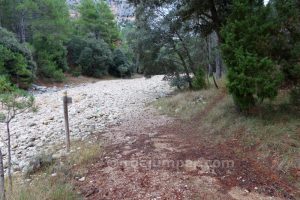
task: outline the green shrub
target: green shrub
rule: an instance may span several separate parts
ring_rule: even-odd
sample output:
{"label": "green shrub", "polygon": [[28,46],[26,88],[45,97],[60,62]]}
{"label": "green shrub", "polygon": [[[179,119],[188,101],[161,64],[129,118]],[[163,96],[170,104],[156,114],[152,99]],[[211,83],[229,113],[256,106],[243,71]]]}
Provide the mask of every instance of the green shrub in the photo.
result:
{"label": "green shrub", "polygon": [[199,67],[196,73],[192,83],[194,89],[200,90],[207,87],[205,79],[205,74],[202,68],[200,67]]}
{"label": "green shrub", "polygon": [[9,93],[15,90],[15,88],[10,82],[8,78],[2,75],[0,75],[0,94],[5,93]]}
{"label": "green shrub", "polygon": [[71,71],[76,70],[81,69],[82,74],[88,76],[100,78],[101,77],[108,74],[108,68],[113,64],[111,51],[108,45],[102,40],[98,40],[91,38],[86,38],[82,39],[82,38],[75,37],[68,43],[68,53],[69,61],[72,67]]}
{"label": "green shrub", "polygon": [[123,77],[127,76],[130,77],[131,75],[132,66],[130,66],[129,62],[126,56],[121,49],[115,49],[113,53],[113,65],[110,66],[109,71],[110,74],[119,77]]}
{"label": "green shrub", "polygon": [[26,89],[30,86],[33,81],[34,77],[35,69],[35,64],[33,61],[31,52],[24,44],[20,44],[12,33],[8,32],[7,30],[0,27],[0,75],[6,75],[11,82],[15,84],[21,88]]}
{"label": "green shrub", "polygon": [[238,107],[242,110],[248,110],[255,105],[256,102],[261,102],[267,98],[272,99],[276,97],[281,78],[279,73],[274,64],[270,59],[266,58],[259,58],[255,55],[248,53],[246,53],[240,50],[236,52],[236,56],[237,64],[228,68],[228,82],[227,86],[229,90],[229,92],[233,95],[234,101]]}
{"label": "green shrub", "polygon": [[36,58],[38,66],[38,74],[44,77],[50,78],[56,81],[62,81],[64,78],[63,72],[65,72],[68,70],[67,59],[66,60],[67,55],[67,51],[63,44],[62,45],[62,41],[57,41],[51,38],[41,37],[37,37],[34,41],[34,46],[36,50]]}
{"label": "green shrub", "polygon": [[273,38],[269,33],[276,30],[274,30],[274,23],[269,17],[270,7],[265,7],[262,3],[257,4],[256,1],[252,2],[250,6],[248,0],[236,0],[234,3],[231,16],[229,18],[227,25],[223,27],[222,34],[224,41],[222,48],[224,59],[228,68],[228,82],[227,86],[233,97],[235,103],[239,109],[246,112],[258,102],[262,102],[266,98],[272,99],[277,96],[277,92],[282,80],[282,75],[276,62],[269,56],[272,51],[272,42]]}
{"label": "green shrub", "polygon": [[64,74],[62,70],[63,69],[58,68],[54,61],[53,62],[50,56],[49,56],[47,52],[40,52],[39,55],[38,63],[39,69],[39,74],[43,76],[44,77],[52,79],[55,81],[62,82],[64,79]]}
{"label": "green shrub", "polygon": [[72,76],[75,77],[79,77],[82,73],[82,67],[80,66],[76,66],[78,67],[73,68],[71,71]]}
{"label": "green shrub", "polygon": [[169,83],[171,87],[177,87],[178,89],[182,89],[188,87],[190,79],[189,81],[189,77],[185,76],[172,76],[167,79],[169,79]]}

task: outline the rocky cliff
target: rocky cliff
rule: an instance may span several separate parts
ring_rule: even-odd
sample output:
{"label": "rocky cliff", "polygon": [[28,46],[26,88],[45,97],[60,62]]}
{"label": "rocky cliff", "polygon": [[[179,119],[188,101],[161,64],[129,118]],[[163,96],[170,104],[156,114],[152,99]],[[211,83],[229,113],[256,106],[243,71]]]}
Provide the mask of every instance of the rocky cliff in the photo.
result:
{"label": "rocky cliff", "polygon": [[[110,6],[117,19],[118,23],[123,23],[127,21],[133,21],[134,19],[134,7],[128,3],[127,4],[127,0],[106,0],[107,2]],[[72,11],[71,10],[71,15],[76,16],[76,12],[73,11],[74,7],[80,3],[80,0],[67,0],[68,4],[69,4]]]}

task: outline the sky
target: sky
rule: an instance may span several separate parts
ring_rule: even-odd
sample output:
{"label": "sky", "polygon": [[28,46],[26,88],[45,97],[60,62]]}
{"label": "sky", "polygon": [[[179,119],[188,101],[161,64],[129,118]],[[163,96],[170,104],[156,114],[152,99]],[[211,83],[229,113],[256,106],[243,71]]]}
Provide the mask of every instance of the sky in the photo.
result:
{"label": "sky", "polygon": [[264,4],[266,5],[269,1],[270,0],[264,0]]}

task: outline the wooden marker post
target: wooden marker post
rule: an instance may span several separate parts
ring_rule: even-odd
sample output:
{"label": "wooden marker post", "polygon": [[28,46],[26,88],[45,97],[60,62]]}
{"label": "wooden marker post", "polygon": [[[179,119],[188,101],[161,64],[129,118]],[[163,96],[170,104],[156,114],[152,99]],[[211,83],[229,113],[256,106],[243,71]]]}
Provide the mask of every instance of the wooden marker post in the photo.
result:
{"label": "wooden marker post", "polygon": [[70,152],[70,134],[69,125],[68,108],[68,104],[71,104],[72,102],[72,98],[68,97],[67,95],[67,91],[65,91],[64,94],[63,99],[64,115],[65,123],[66,139],[66,146],[67,152]]}
{"label": "wooden marker post", "polygon": [[5,191],[4,176],[4,170],[3,161],[3,157],[1,149],[0,150],[0,200],[4,200],[6,199],[5,196]]}

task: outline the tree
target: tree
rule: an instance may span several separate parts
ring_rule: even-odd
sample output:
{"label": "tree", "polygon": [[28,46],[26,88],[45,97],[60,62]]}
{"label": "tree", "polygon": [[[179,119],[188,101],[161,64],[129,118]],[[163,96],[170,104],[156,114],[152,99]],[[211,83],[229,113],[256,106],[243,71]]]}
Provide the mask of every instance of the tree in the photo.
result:
{"label": "tree", "polygon": [[222,46],[223,56],[228,68],[228,86],[229,91],[233,96],[234,101],[238,108],[244,111],[249,111],[250,108],[254,106],[257,101],[261,102],[267,98],[272,99],[276,97],[278,88],[281,82],[281,75],[277,63],[269,56],[272,51],[272,42],[274,38],[269,33],[276,31],[276,26],[274,26],[274,21],[270,16],[270,6],[265,7],[262,1],[252,1],[250,4],[248,0],[235,0],[232,12],[229,18],[227,24],[222,31],[222,35],[224,39],[224,43]]}
{"label": "tree", "polygon": [[28,39],[30,34],[28,33],[30,28],[29,24],[32,17],[31,13],[35,6],[35,2],[32,0],[0,0],[0,22],[1,26],[2,26],[15,33],[16,33],[17,36],[20,42],[23,43]]}
{"label": "tree", "polygon": [[130,77],[131,75],[130,64],[127,58],[121,49],[115,49],[113,53],[113,64],[109,69],[109,73],[115,76],[119,77],[123,77],[127,76]]}
{"label": "tree", "polygon": [[[169,2],[163,5],[157,6],[152,6],[151,1],[147,2],[143,2],[137,5],[136,15],[137,17],[136,24],[137,30],[131,38],[138,38],[130,41],[135,42],[134,50],[137,55],[137,60],[139,65],[142,66],[145,74],[167,74],[179,81],[175,81],[181,84],[182,80],[186,81],[191,89],[192,87],[192,74],[195,74],[199,67],[200,66],[204,66],[207,60],[205,44],[205,40],[189,30],[193,24],[192,21],[188,21],[182,22],[181,18],[178,16],[177,9],[180,5],[177,1],[174,3]],[[182,73],[186,74],[183,79],[178,75]]]}
{"label": "tree", "polygon": [[4,75],[8,77],[11,82],[16,84],[18,87],[26,89],[30,86],[34,78],[35,70],[36,66],[33,60],[32,54],[28,47],[24,44],[20,44],[12,33],[3,28],[0,27],[0,75]]}
{"label": "tree", "polygon": [[34,100],[33,96],[30,96],[23,91],[20,90],[9,84],[5,77],[1,76],[0,77],[0,83],[1,87],[0,96],[1,109],[0,116],[0,122],[4,123],[6,125],[7,137],[7,141],[8,163],[8,174],[10,190],[12,190],[13,185],[12,178],[11,170],[12,166],[11,159],[11,140],[10,125],[12,121],[16,116],[29,110],[33,108]]}
{"label": "tree", "polygon": [[80,5],[79,8],[80,15],[79,24],[79,28],[80,28],[83,35],[86,35],[87,32],[92,33],[95,38],[97,39],[101,39],[103,40],[112,47],[113,47],[115,42],[120,39],[119,38],[119,31],[116,24],[114,16],[110,8],[105,1],[103,1],[83,0]]}
{"label": "tree", "polygon": [[67,54],[66,48],[64,46],[64,42],[66,41],[70,31],[70,23],[69,12],[68,7],[65,0],[36,0],[37,9],[34,13],[34,19],[32,22],[33,38],[32,42],[35,48],[35,55],[38,66],[38,71],[39,75],[61,81],[63,77],[63,72],[68,69],[66,56]]}
{"label": "tree", "polygon": [[80,54],[77,63],[81,66],[82,70],[82,73],[85,75],[99,78],[103,76],[108,74],[108,69],[112,64],[112,54],[110,49],[108,45],[102,40],[91,39],[87,39],[86,41],[86,45],[83,49]]}
{"label": "tree", "polygon": [[279,30],[277,34],[278,35],[276,41],[272,43],[274,44],[273,49],[272,56],[277,60],[281,67],[282,72],[283,72],[286,84],[291,86],[291,100],[295,105],[300,105],[300,63],[300,28],[300,5],[299,1],[295,0],[289,0],[285,1],[281,0],[272,0],[270,6],[274,7],[275,12],[273,12],[277,20],[277,30]]}

